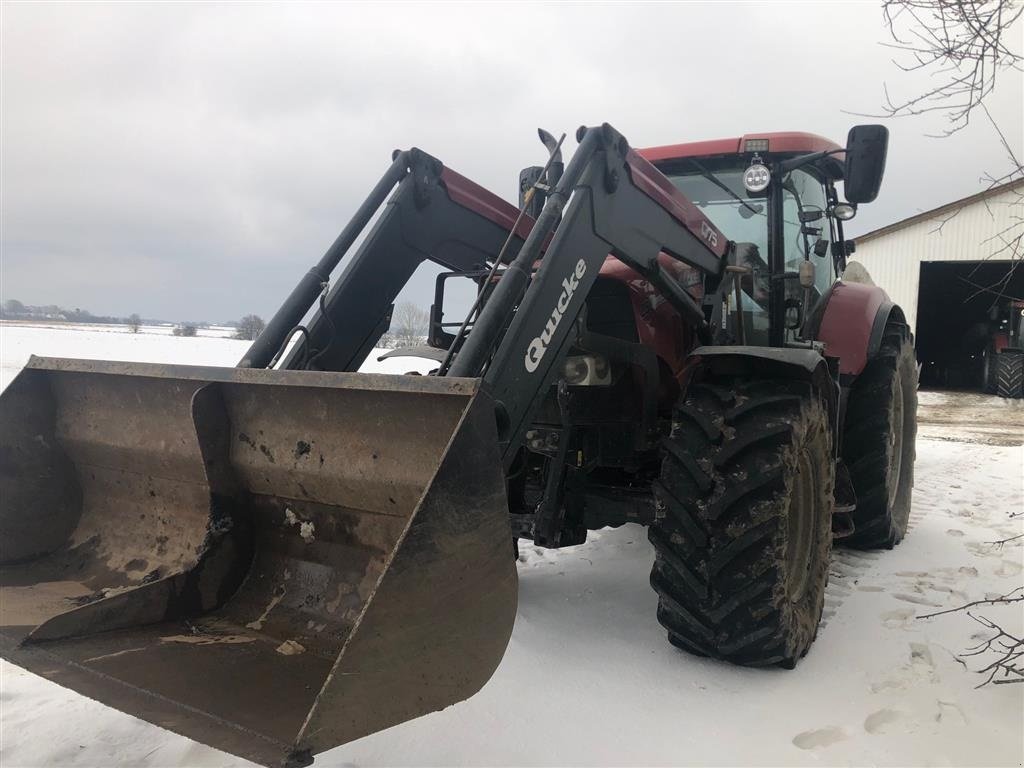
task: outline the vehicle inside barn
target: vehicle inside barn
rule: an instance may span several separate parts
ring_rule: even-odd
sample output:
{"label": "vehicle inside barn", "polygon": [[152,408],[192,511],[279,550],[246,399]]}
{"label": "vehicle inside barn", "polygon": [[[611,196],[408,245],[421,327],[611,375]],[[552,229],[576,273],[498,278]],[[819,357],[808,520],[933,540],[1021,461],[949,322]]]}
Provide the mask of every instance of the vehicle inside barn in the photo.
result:
{"label": "vehicle inside barn", "polygon": [[1024,250],[1024,179],[1015,179],[857,236],[855,260],[874,283],[883,288],[894,303],[906,308],[914,336],[922,389],[968,391],[1015,399],[1024,397],[1024,345],[1021,337],[1024,302],[1024,270],[1019,269]]}
{"label": "vehicle inside barn", "polygon": [[1020,262],[995,260],[968,262],[923,262],[920,266],[919,296],[916,329],[916,348],[921,369],[920,380],[921,387],[981,390],[993,393],[997,392],[1000,355],[1013,355],[1013,349],[1020,349],[1021,302],[1013,297],[1024,297],[1024,271],[1015,268]]}

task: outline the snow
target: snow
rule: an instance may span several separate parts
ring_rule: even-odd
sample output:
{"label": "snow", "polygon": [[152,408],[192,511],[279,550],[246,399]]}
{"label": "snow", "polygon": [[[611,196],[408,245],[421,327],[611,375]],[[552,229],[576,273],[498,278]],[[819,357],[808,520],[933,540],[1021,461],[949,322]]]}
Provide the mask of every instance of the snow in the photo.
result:
{"label": "snow", "polygon": [[[215,366],[233,366],[242,358],[251,342],[230,339],[235,330],[227,328],[198,329],[196,337],[174,337],[170,326],[143,326],[137,334],[129,333],[127,326],[106,325],[38,324],[0,322],[0,388],[5,387],[32,355],[55,357],[93,358],[135,362],[155,362]],[[419,358],[390,358],[378,363],[376,358],[389,350],[374,349],[363,369],[389,373],[426,372],[437,367],[437,363]]]}
{"label": "snow", "polygon": [[[1021,765],[1024,761],[1024,685],[979,685],[980,659],[957,660],[956,654],[984,639],[983,628],[961,613],[921,620],[922,614],[1005,593],[1021,584],[1023,565],[1020,541],[1000,546],[987,543],[1024,533],[1024,517],[1009,517],[1024,507],[1024,410],[1021,405],[979,395],[923,392],[916,484],[909,536],[892,552],[868,553],[836,549],[822,628],[810,654],[793,671],[743,669],[689,656],[669,646],[654,618],[656,599],[646,581],[653,556],[644,529],[631,525],[592,533],[586,545],[550,552],[521,540],[519,611],[509,649],[493,678],[475,698],[341,747],[317,757],[317,765],[796,765]],[[0,663],[0,766],[242,766],[248,763],[126,716],[4,662]],[[211,337],[184,339],[155,334],[2,325],[0,329],[0,364],[5,385],[30,353],[230,366],[240,358],[246,343]],[[434,367],[430,361],[370,358],[366,368],[396,372]],[[1012,606],[977,611],[1018,631],[1024,617]]]}

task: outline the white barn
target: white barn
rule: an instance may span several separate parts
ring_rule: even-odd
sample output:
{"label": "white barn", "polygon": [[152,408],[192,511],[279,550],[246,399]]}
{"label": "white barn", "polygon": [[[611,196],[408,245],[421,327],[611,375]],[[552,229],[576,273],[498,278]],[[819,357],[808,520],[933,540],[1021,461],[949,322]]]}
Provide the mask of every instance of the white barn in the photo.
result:
{"label": "white barn", "polygon": [[1016,269],[1024,255],[1024,179],[1019,179],[894,223],[855,238],[857,248],[852,260],[862,264],[873,278],[905,312],[917,338],[918,358],[926,366],[922,373],[923,384],[929,373],[928,365],[937,366],[942,384],[968,386],[976,376],[976,365],[980,359],[985,325],[993,322],[1000,305],[1008,297],[1024,298],[1024,268]]}

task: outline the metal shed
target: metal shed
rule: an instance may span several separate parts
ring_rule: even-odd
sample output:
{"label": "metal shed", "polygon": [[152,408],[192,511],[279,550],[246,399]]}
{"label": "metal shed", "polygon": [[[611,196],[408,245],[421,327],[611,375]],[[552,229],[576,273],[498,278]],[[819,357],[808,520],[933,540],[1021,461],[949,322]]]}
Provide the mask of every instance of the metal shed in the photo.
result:
{"label": "metal shed", "polygon": [[1017,179],[856,237],[856,253],[852,260],[861,263],[880,286],[903,308],[915,333],[923,383],[971,387],[982,374],[986,340],[991,335],[1001,305],[1008,297],[1024,298],[1024,269],[1017,269],[1024,254],[1024,179]]}

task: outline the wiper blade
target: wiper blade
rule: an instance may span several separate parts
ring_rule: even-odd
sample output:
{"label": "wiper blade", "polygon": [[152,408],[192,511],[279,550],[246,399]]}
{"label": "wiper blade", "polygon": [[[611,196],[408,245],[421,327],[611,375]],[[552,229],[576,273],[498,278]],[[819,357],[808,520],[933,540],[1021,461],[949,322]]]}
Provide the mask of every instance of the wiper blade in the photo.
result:
{"label": "wiper blade", "polygon": [[740,203],[751,212],[751,215],[759,214],[763,212],[763,207],[759,205],[754,206],[742,198],[699,162],[695,160],[688,160],[700,172],[702,176],[725,192],[732,198]]}

